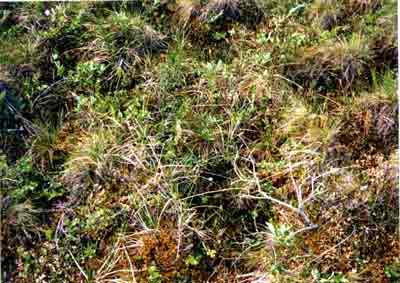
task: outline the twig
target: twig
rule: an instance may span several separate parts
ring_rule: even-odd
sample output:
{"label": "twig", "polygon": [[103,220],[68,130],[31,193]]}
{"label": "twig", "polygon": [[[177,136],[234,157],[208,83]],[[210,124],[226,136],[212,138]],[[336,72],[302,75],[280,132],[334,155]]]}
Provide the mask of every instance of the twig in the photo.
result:
{"label": "twig", "polygon": [[241,197],[249,199],[264,199],[269,200],[277,204],[289,209],[293,211],[303,218],[304,222],[308,225],[315,225],[317,224],[312,224],[307,215],[302,210],[292,206],[280,200],[274,198],[270,196],[263,192],[259,192],[263,195],[262,196],[242,195]]}
{"label": "twig", "polygon": [[136,283],[136,280],[133,267],[131,260],[127,251],[127,249],[125,245],[124,247],[124,251],[129,263],[131,273],[132,277],[133,283]]}
{"label": "twig", "polygon": [[277,74],[273,75],[276,77],[278,77],[285,80],[286,81],[295,85],[299,88],[303,90],[304,88],[300,85],[293,81],[281,75]]}
{"label": "twig", "polygon": [[88,279],[88,277],[87,276],[81,267],[78,263],[73,255],[69,249],[68,251],[72,258],[74,262],[82,274],[85,278],[87,281]]}
{"label": "twig", "polygon": [[[293,184],[296,186],[296,190],[298,198],[299,207],[295,207],[291,205],[279,200],[272,197],[262,191],[257,174],[256,173],[256,169],[255,162],[253,158],[250,158],[246,160],[248,160],[252,163],[252,168],[253,178],[258,190],[258,192],[263,196],[261,197],[253,197],[249,195],[246,195],[246,197],[251,198],[266,199],[276,203],[293,211],[303,218],[304,221],[307,226],[308,229],[314,229],[318,227],[318,225],[311,222],[304,210],[301,198],[301,193],[299,192],[295,183]],[[293,182],[295,182],[294,180],[293,178]]]}
{"label": "twig", "polygon": [[312,230],[317,229],[319,226],[316,224],[310,224],[310,225],[301,229],[300,229],[293,233],[293,237],[294,236],[301,233]]}

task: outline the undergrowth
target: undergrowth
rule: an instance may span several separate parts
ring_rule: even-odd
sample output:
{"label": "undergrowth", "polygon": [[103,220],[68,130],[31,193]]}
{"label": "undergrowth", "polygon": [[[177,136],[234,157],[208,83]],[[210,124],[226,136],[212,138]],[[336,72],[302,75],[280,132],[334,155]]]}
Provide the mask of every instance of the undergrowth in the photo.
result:
{"label": "undergrowth", "polygon": [[140,0],[112,2],[58,2],[0,3],[0,156],[2,275],[3,282],[239,282],[396,282],[400,280],[397,182],[398,152],[397,54],[394,1],[333,1],[193,0],[155,1]]}

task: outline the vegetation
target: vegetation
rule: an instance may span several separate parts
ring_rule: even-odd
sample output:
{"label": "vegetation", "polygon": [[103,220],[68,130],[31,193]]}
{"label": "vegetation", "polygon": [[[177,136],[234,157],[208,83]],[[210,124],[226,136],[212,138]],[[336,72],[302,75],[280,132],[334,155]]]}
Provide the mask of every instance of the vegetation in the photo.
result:
{"label": "vegetation", "polygon": [[398,164],[398,128],[396,18],[396,2],[389,0],[298,1],[292,0],[178,0],[164,1],[137,0],[126,2],[50,2],[0,3],[0,157],[2,282],[152,282],[253,282],[400,282],[397,178]]}

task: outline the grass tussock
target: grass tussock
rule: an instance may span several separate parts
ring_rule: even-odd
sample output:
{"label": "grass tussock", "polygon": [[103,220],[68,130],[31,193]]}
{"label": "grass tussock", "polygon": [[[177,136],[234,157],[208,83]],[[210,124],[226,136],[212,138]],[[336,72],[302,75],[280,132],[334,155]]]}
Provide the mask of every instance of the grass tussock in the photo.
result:
{"label": "grass tussock", "polygon": [[202,5],[199,1],[179,1],[174,16],[176,25],[186,30],[189,35],[196,41],[206,41],[210,44],[214,42],[222,41],[224,38],[229,36],[228,33],[235,25],[241,25],[249,28],[253,28],[260,24],[264,18],[264,11],[256,1],[226,0],[214,0]]}
{"label": "grass tussock", "polygon": [[352,87],[357,87],[354,82],[357,81],[367,85],[371,75],[369,64],[371,60],[371,55],[364,39],[359,36],[355,35],[350,40],[346,40],[335,42],[331,42],[325,46],[316,49],[312,48],[305,50],[299,61],[287,67],[287,73],[289,78],[301,85],[307,88],[312,88],[326,92],[333,91],[337,88],[343,91],[349,90]]}
{"label": "grass tussock", "polygon": [[257,24],[262,20],[263,14],[261,10],[255,1],[249,1],[227,0],[214,0],[216,1],[211,1],[207,4],[201,17],[204,20],[211,20],[211,18],[215,17],[215,24],[218,25],[218,22],[223,23],[234,22],[238,22],[251,25]]}

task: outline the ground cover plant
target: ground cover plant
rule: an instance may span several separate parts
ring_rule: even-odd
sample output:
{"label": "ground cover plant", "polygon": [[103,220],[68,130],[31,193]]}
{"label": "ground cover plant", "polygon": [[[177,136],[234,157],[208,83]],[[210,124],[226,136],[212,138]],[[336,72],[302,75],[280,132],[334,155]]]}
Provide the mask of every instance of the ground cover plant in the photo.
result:
{"label": "ground cover plant", "polygon": [[0,100],[1,282],[89,282],[98,283],[235,282],[239,283],[286,282],[400,282],[397,175],[398,169],[398,131],[396,3],[390,0],[299,1],[295,0],[137,0],[108,2],[48,2],[0,3]]}

